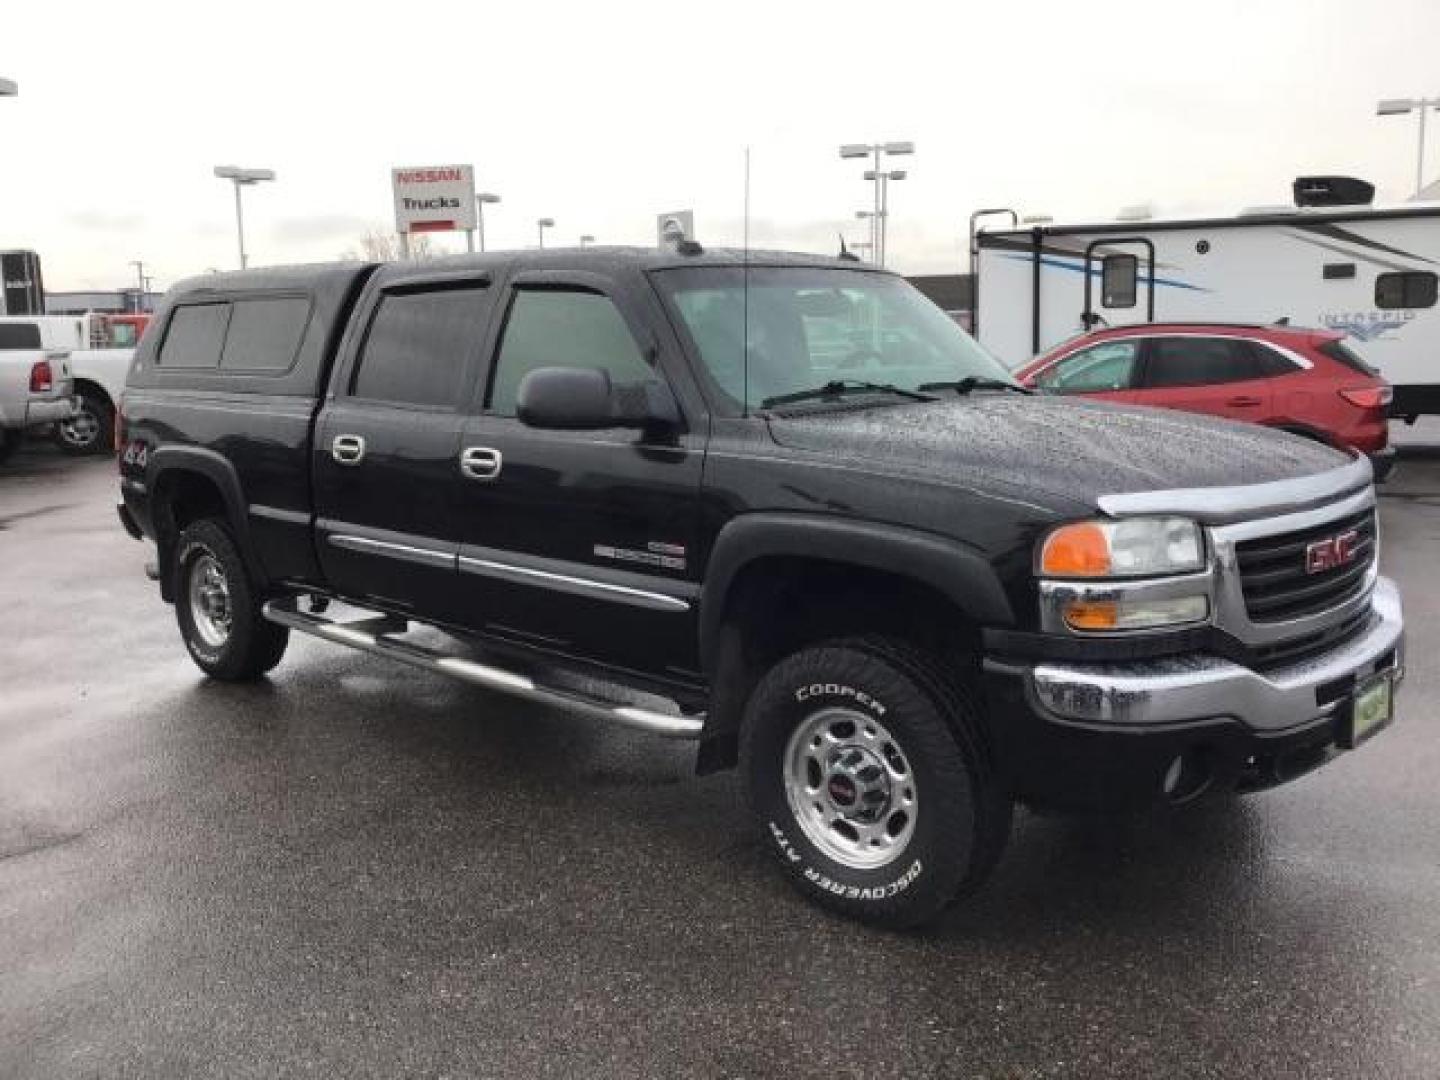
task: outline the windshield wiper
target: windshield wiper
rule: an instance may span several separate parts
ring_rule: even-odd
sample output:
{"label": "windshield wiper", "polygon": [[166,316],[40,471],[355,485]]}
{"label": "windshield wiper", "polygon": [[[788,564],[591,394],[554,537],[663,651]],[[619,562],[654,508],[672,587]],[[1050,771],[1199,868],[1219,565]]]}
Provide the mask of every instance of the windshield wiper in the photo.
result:
{"label": "windshield wiper", "polygon": [[762,409],[810,400],[841,397],[848,392],[858,391],[881,392],[903,397],[911,400],[928,402],[936,400],[935,396],[915,390],[910,390],[891,384],[885,384],[849,379],[836,379],[820,386],[766,398],[759,404]]}
{"label": "windshield wiper", "polygon": [[930,391],[952,389],[960,396],[965,396],[977,389],[1010,391],[1026,395],[1034,394],[1033,390],[1018,384],[998,379],[981,376],[968,376],[958,380],[923,383],[917,388],[921,391]]}

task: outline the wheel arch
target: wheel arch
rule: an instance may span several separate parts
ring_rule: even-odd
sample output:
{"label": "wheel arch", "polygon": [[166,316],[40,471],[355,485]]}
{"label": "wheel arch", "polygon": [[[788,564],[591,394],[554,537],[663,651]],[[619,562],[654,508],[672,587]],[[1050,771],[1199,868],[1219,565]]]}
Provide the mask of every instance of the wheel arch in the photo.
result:
{"label": "wheel arch", "polygon": [[101,398],[114,411],[117,407],[116,401],[103,384],[95,379],[85,376],[74,376],[73,381],[74,389],[77,394],[87,391],[93,391],[95,395]]}
{"label": "wheel arch", "polygon": [[935,647],[960,650],[977,644],[981,627],[1013,625],[1013,611],[993,567],[980,552],[947,538],[895,526],[812,515],[769,513],[738,517],[721,530],[707,570],[700,603],[700,657],[713,689],[698,764],[702,773],[734,765],[738,724],[753,686],[767,665],[801,642],[845,633],[881,630],[932,637]]}
{"label": "wheel arch", "polygon": [[162,597],[167,601],[173,601],[175,585],[172,574],[167,572],[176,540],[186,524],[201,517],[218,516],[225,521],[253,579],[263,585],[263,571],[253,554],[249,540],[246,506],[238,474],[231,463],[217,452],[201,447],[159,447],[152,453],[147,479],[161,572],[160,581]]}

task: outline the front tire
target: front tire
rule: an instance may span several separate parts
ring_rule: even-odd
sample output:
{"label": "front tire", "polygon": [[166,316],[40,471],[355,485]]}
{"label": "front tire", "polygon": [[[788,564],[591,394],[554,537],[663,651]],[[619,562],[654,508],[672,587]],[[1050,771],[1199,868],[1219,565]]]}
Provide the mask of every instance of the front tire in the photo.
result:
{"label": "front tire", "polygon": [[927,922],[986,880],[1004,848],[1011,822],[1011,800],[994,775],[982,742],[979,710],[959,679],[924,652],[899,640],[859,637],[808,647],[780,662],[761,679],[746,709],[740,757],[758,822],[794,886],[816,902],[854,918],[894,928]]}
{"label": "front tire", "polygon": [[288,643],[288,630],[265,619],[261,612],[262,600],[226,527],[216,519],[204,519],[185,527],[177,541],[174,559],[176,616],[182,636],[193,660],[209,676],[226,681],[251,681],[259,678],[280,662]]}
{"label": "front tire", "polygon": [[114,436],[114,407],[104,395],[90,390],[82,390],[78,396],[77,409],[71,417],[57,423],[54,438],[58,446],[66,453],[78,456],[99,454],[111,450]]}

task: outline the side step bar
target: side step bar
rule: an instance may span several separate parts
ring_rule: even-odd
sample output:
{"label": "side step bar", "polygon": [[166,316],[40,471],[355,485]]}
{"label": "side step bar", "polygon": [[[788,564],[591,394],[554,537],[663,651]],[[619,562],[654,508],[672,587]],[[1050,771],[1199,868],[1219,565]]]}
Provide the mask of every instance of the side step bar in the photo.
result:
{"label": "side step bar", "polygon": [[405,633],[406,621],[386,616],[343,623],[301,610],[294,599],[268,601],[262,610],[266,619],[295,630],[518,697],[599,720],[608,721],[669,738],[684,740],[699,739],[705,714],[669,714],[635,706],[619,705],[572,691],[542,686],[530,677],[469,658],[450,655],[386,635]]}

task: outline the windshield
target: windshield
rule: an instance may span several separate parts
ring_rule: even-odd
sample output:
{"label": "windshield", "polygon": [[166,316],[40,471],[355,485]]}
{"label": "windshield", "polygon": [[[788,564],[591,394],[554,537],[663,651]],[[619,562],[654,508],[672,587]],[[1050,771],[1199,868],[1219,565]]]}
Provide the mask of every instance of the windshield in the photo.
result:
{"label": "windshield", "polygon": [[1014,383],[1004,368],[935,305],[902,279],[889,274],[834,268],[784,268],[696,267],[660,271],[653,275],[678,312],[698,352],[722,407],[736,414],[760,407],[764,401],[808,390],[838,380],[890,385],[912,391],[925,384],[955,382],[968,377]]}

